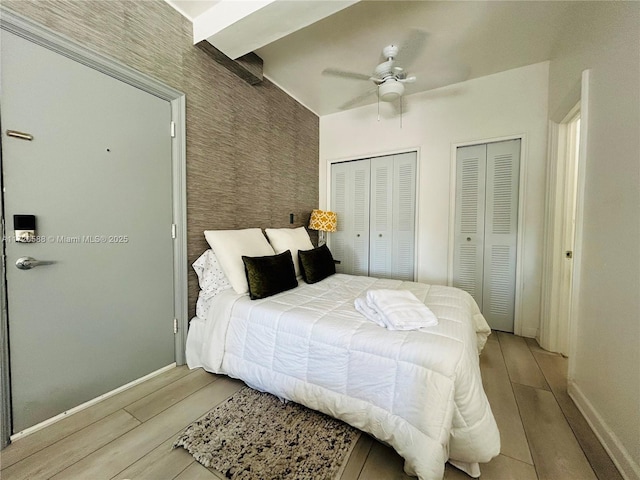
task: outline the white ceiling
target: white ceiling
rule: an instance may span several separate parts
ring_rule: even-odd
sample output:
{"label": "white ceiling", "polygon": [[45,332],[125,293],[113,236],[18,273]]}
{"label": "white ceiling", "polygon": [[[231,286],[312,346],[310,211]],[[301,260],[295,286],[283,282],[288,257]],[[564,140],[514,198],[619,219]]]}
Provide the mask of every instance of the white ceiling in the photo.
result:
{"label": "white ceiling", "polygon": [[[402,45],[414,29],[424,33],[426,40],[416,59],[408,70],[418,81],[407,86],[407,95],[551,59],[557,37],[572,19],[575,9],[584,7],[582,2],[564,1],[378,1],[364,0],[257,49],[256,53],[263,59],[265,76],[320,116],[338,112],[342,105],[374,88],[372,82],[322,75],[324,68],[334,68],[369,75],[380,61],[382,48],[390,44]],[[195,20],[221,0],[165,0],[189,18]],[[373,93],[350,108],[376,102],[376,97]],[[251,36],[251,30],[244,35]]]}

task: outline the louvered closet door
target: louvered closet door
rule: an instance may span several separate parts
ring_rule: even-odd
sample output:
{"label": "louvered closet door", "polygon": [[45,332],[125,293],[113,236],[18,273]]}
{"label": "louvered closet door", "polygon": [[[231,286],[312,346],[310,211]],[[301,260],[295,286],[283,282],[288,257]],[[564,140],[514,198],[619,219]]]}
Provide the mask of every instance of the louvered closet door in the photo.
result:
{"label": "louvered closet door", "polygon": [[515,308],[515,283],[519,172],[520,140],[487,144],[485,240],[484,256],[485,260],[483,290],[483,314],[494,330],[513,331],[513,319]]}
{"label": "louvered closet door", "polygon": [[393,233],[392,253],[393,257],[392,268],[392,277],[400,280],[413,281],[415,277],[415,219],[416,185],[417,154],[413,152],[394,156],[393,225],[392,229]]}
{"label": "louvered closet door", "polygon": [[332,164],[331,209],[338,214],[338,231],[330,235],[330,247],[335,259],[341,260],[336,270],[342,273],[408,280],[414,280],[415,246],[415,211],[417,156],[415,152],[410,153]]}
{"label": "louvered closet door", "polygon": [[476,301],[492,329],[512,332],[514,319],[517,228],[520,140],[502,142],[458,148],[456,174],[457,178],[454,265],[454,285],[470,293]]}
{"label": "louvered closet door", "polygon": [[482,311],[483,290],[484,236],[486,153],[486,145],[476,145],[457,149],[456,182],[456,195],[454,268],[453,285],[466,291],[472,296]]}
{"label": "louvered closet door", "polygon": [[335,266],[338,273],[348,273],[352,267],[353,262],[352,257],[352,249],[347,248],[347,239],[351,237],[348,231],[347,213],[347,194],[348,164],[344,163],[332,165],[331,171],[332,175],[332,190],[331,207],[332,211],[336,212],[338,220],[337,231],[330,234],[329,243],[333,258],[341,262]]}
{"label": "louvered closet door", "polygon": [[368,275],[369,266],[370,232],[369,214],[370,204],[370,161],[367,159],[352,163],[351,175],[350,179],[352,188],[348,193],[348,198],[350,202],[353,226],[353,235],[352,239],[353,251],[353,274],[358,275]]}
{"label": "louvered closet door", "polygon": [[394,156],[385,156],[371,159],[371,194],[370,229],[369,275],[374,277],[389,278],[393,275],[393,238],[395,233],[393,228],[394,192]]}
{"label": "louvered closet door", "polygon": [[330,248],[335,259],[342,262],[335,267],[338,272],[359,275],[368,275],[369,246],[370,170],[370,159],[332,164],[332,184],[331,209],[337,213],[338,221],[337,231],[330,234]]}

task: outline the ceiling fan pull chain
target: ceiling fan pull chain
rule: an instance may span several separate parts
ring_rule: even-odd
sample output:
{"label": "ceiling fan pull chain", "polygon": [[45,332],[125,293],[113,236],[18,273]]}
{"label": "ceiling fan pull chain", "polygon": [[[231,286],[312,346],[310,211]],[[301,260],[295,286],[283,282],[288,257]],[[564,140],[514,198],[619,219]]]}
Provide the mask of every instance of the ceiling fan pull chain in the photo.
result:
{"label": "ceiling fan pull chain", "polygon": [[378,84],[377,109],[377,120],[379,123],[380,119],[380,103],[379,86]]}

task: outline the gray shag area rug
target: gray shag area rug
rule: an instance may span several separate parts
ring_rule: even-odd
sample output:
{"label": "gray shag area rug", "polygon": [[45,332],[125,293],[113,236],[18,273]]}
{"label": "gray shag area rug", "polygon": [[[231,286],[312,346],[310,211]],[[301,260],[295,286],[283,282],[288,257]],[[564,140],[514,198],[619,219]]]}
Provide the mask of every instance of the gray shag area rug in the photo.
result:
{"label": "gray shag area rug", "polygon": [[331,480],[339,478],[360,434],[358,430],[340,421],[292,402],[284,403],[274,396],[247,388],[243,388],[199,420],[190,425],[174,443],[173,448],[183,447],[200,463],[219,472],[227,478],[234,480]]}

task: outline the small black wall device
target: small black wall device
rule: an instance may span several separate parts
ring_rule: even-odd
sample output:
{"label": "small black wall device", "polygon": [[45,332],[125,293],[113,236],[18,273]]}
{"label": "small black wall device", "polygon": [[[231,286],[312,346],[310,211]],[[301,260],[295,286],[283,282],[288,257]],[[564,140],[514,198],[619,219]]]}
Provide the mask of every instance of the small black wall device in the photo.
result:
{"label": "small black wall device", "polygon": [[32,242],[35,238],[36,230],[36,219],[35,215],[18,214],[13,216],[15,236],[15,242],[26,243]]}

